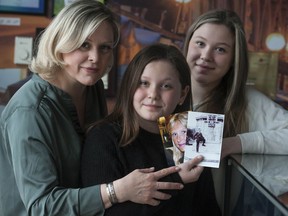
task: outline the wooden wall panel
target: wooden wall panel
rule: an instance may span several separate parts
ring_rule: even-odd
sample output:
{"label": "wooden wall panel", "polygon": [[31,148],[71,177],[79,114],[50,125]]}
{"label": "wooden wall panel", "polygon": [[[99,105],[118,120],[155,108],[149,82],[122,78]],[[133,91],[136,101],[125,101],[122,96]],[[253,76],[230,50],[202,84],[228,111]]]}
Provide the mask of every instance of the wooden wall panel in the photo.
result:
{"label": "wooden wall panel", "polygon": [[0,25],[0,68],[27,68],[27,65],[15,65],[13,61],[14,59],[14,46],[15,36],[26,36],[33,37],[35,36],[36,28],[39,27],[44,28],[50,23],[50,19],[44,16],[32,16],[26,15],[10,14],[6,14],[0,13],[0,17],[7,17],[20,18],[21,22],[20,26],[12,26]]}

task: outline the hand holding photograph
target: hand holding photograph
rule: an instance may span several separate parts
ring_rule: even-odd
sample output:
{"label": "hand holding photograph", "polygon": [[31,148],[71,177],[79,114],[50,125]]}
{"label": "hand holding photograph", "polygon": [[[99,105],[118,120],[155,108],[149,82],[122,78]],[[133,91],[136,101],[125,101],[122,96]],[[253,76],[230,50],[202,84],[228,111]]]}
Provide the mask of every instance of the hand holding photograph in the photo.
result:
{"label": "hand holding photograph", "polygon": [[199,164],[201,166],[217,168],[219,167],[220,163],[223,135],[224,121],[224,115],[219,114],[188,111],[185,112],[173,114],[167,117],[159,117],[158,122],[159,128],[163,143],[167,160],[169,166],[178,165],[199,155],[204,156],[204,160]]}

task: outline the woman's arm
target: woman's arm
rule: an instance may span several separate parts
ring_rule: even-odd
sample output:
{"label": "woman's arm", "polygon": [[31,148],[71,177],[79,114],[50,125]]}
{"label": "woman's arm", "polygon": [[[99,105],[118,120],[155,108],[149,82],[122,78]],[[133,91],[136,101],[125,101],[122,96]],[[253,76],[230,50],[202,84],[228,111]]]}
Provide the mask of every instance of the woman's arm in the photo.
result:
{"label": "woman's arm", "polygon": [[[58,117],[58,119],[45,109],[42,113],[42,109],[46,108],[43,103],[38,110],[28,107],[22,107],[17,109],[4,121],[2,130],[5,141],[5,154],[9,160],[10,164],[7,168],[11,169],[11,175],[5,176],[10,184],[5,187],[10,187],[12,191],[5,197],[15,197],[15,203],[18,202],[21,209],[29,214],[44,215],[48,210],[52,215],[61,214],[81,215],[86,211],[94,214],[99,213],[100,215],[104,212],[98,185],[88,190],[79,190],[79,155],[81,143],[78,135],[72,126],[65,124],[65,119]],[[90,197],[89,201],[87,198],[82,199],[82,197]],[[63,134],[69,134],[69,136],[63,136]]]}
{"label": "woman's arm", "polygon": [[131,201],[135,203],[143,204],[147,204],[153,206],[159,205],[161,200],[168,200],[172,196],[159,190],[179,190],[183,188],[183,185],[179,183],[166,182],[162,182],[158,181],[160,179],[166,176],[179,171],[181,168],[174,166],[176,167],[171,167],[167,168],[154,172],[154,168],[140,169],[135,170],[122,178],[115,181],[114,182],[115,191],[119,202],[121,203],[127,201]]}
{"label": "woman's arm", "polygon": [[[170,195],[158,190],[178,190],[183,188],[182,183],[163,182],[157,181],[160,179],[171,174],[179,171],[179,167],[170,167],[154,172],[154,168],[141,169],[137,169],[126,175],[123,167],[125,162],[121,161],[118,154],[118,137],[117,133],[111,131],[109,127],[105,130],[101,130],[94,128],[88,133],[82,154],[82,163],[81,167],[82,183],[84,187],[99,184],[114,182],[115,191],[119,202],[130,201],[141,204],[148,204],[154,206],[159,204],[159,200],[166,200],[170,198]],[[101,192],[104,203],[106,207],[110,207],[109,199],[108,198],[105,184],[101,186]],[[110,132],[106,133],[107,129]]]}

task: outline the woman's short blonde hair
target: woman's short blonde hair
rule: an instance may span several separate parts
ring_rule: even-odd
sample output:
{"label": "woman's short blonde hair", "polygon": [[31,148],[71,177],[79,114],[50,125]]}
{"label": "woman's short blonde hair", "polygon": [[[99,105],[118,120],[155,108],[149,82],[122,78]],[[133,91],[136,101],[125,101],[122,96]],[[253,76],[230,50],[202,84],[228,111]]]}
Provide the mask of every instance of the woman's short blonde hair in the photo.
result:
{"label": "woman's short blonde hair", "polygon": [[103,4],[95,0],[78,0],[63,8],[57,16],[52,21],[48,27],[44,31],[36,42],[35,44],[36,54],[33,58],[30,66],[30,70],[36,73],[42,74],[48,78],[53,78],[54,73],[60,70],[64,65],[62,57],[62,53],[68,53],[78,49],[93,32],[105,21],[111,24],[114,35],[114,48],[117,44],[120,37],[119,28],[116,20],[112,12]]}

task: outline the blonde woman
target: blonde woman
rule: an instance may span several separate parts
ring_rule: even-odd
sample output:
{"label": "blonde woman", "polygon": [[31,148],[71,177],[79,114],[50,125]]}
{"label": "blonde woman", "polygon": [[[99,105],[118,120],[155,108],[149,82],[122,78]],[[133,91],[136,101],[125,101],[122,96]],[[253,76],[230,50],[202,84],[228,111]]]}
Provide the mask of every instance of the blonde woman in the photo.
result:
{"label": "blonde woman", "polygon": [[[103,4],[95,0],[79,0],[66,6],[52,21],[40,38],[37,55],[33,58],[30,68],[35,74],[12,98],[2,114],[0,122],[0,216],[21,215],[103,215],[105,210],[112,205],[110,201],[112,189],[105,184],[94,185],[88,188],[80,188],[80,157],[85,131],[91,123],[104,117],[107,113],[102,76],[110,71],[113,61],[113,50],[119,41],[119,31],[113,15]],[[179,170],[173,167],[155,172],[153,168],[135,170],[115,182],[115,187],[118,185],[118,197],[123,202],[129,200],[142,204],[155,205],[154,198],[148,195],[156,193],[158,189],[180,189],[182,184],[176,183],[161,182],[157,180]],[[159,192],[158,201],[168,199],[168,195]],[[123,190],[121,194],[119,188]]]}

